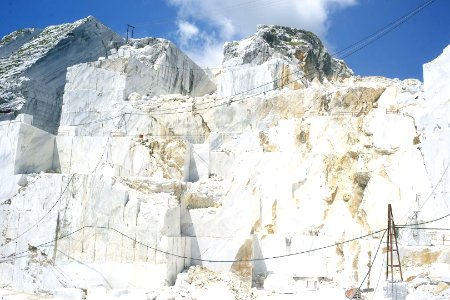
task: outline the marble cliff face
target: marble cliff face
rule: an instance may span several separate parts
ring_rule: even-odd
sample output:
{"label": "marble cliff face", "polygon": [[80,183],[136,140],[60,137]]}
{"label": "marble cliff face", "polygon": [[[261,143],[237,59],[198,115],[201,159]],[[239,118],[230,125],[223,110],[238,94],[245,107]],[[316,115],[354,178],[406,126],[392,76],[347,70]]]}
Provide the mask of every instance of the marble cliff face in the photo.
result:
{"label": "marble cliff face", "polygon": [[124,39],[93,17],[88,17],[73,23],[47,27],[43,30],[35,29],[19,30],[3,38],[0,42],[0,108],[2,119],[13,119],[18,113],[34,115],[34,126],[56,134],[58,128],[67,68],[72,65],[84,62],[97,60],[100,56],[106,56],[110,50],[123,44]]}
{"label": "marble cliff face", "polygon": [[[31,292],[44,291],[61,295],[82,296],[83,288],[92,299],[119,299],[124,293],[135,299],[182,297],[195,300],[224,294],[231,299],[251,299],[268,294],[301,293],[304,278],[323,278],[324,291],[342,294],[342,288],[360,285],[382,235],[378,234],[303,255],[291,254],[351,239],[385,228],[387,203],[392,203],[398,224],[434,219],[448,212],[450,200],[443,194],[450,186],[447,170],[450,159],[450,106],[448,86],[450,63],[450,51],[447,47],[441,56],[424,66],[424,81],[355,76],[343,61],[332,58],[318,38],[310,32],[279,26],[260,25],[254,37],[225,44],[223,69],[211,76],[167,40],[154,38],[131,40],[126,46],[120,37],[92,17],[70,24],[50,27],[44,30],[25,30],[5,37],[0,44],[1,117],[0,130],[0,286]],[[406,272],[411,278],[411,293],[415,293],[422,276],[431,276],[437,285],[447,280],[441,271],[450,264],[448,248],[435,246],[438,233],[419,234],[406,229],[399,233]],[[374,263],[371,273],[375,279],[384,266],[381,258]],[[439,298],[446,289],[439,292],[419,291]],[[432,226],[445,226],[445,218]],[[286,258],[261,260],[280,255]],[[421,207],[417,219],[415,205]]]}

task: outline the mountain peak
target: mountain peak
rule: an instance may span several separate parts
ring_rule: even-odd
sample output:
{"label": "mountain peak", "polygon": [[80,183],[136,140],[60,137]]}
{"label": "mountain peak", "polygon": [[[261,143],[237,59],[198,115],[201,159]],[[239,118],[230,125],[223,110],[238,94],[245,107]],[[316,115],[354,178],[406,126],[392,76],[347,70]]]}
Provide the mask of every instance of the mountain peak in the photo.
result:
{"label": "mountain peak", "polygon": [[258,25],[256,34],[246,39],[236,42],[226,43],[224,47],[224,67],[248,64],[260,65],[274,58],[280,58],[297,67],[304,72],[305,76],[310,79],[317,77],[321,80],[325,77],[329,80],[340,77],[350,77],[353,73],[342,60],[334,59],[328,52],[319,38],[314,33],[304,30],[278,25]]}
{"label": "mountain peak", "polygon": [[[109,49],[124,42],[123,38],[104,25],[93,16],[89,16],[75,22],[58,25],[49,26],[42,30],[38,29],[26,29],[13,32],[2,39],[0,43],[0,99],[0,113],[7,114],[29,113],[35,116],[35,124],[41,128],[52,132],[56,129],[59,118],[59,114],[64,86],[67,67],[84,62],[97,60],[100,56],[107,56]],[[47,103],[48,107],[38,116],[34,109],[36,103]],[[53,99],[57,102],[49,104],[47,99]]]}

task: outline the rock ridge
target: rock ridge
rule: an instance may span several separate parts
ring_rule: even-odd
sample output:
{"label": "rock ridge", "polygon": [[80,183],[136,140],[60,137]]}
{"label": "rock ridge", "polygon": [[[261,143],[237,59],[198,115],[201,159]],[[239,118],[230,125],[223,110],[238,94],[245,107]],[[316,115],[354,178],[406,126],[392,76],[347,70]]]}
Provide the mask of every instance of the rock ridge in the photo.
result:
{"label": "rock ridge", "polygon": [[[62,98],[67,67],[83,62],[96,60],[101,56],[107,56],[109,49],[122,45],[124,39],[93,17],[89,16],[73,23],[51,26],[41,30],[27,30],[10,35],[2,39],[2,45],[0,45],[0,52],[8,55],[0,59],[0,119],[10,119],[21,113],[29,114],[34,116],[34,125],[49,132],[56,132],[59,122]],[[17,41],[23,36],[22,42]]]}
{"label": "rock ridge", "polygon": [[341,60],[332,57],[328,52],[319,38],[312,32],[279,25],[258,25],[256,34],[249,38],[236,42],[226,43],[224,47],[224,66],[233,66],[247,64],[251,64],[260,65],[274,58],[280,58],[285,60],[292,64],[296,65],[307,74],[310,79],[317,77],[321,80],[326,77],[329,80],[349,77],[354,74],[351,69]]}

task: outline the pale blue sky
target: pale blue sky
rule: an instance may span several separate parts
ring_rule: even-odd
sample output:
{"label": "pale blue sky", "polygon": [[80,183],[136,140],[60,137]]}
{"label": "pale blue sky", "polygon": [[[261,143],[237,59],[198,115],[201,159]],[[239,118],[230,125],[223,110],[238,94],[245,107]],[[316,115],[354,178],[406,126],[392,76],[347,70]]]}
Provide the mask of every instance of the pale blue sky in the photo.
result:
{"label": "pale blue sky", "polygon": [[[196,61],[213,66],[220,62],[221,48],[225,41],[242,39],[255,32],[257,24],[275,24],[292,26],[313,31],[321,37],[331,52],[336,52],[360,40],[402,16],[428,0],[230,0],[226,2],[219,0],[130,0],[126,1],[110,0],[2,0],[2,8],[0,14],[0,37],[18,29],[28,27],[43,28],[50,25],[72,22],[91,14],[120,34],[125,35],[127,22],[136,26],[135,37],[151,36],[168,38],[174,42]],[[359,75],[378,75],[390,77],[422,79],[422,65],[438,56],[450,41],[450,0],[435,0],[431,5],[396,29],[370,45],[345,59],[349,66]]]}

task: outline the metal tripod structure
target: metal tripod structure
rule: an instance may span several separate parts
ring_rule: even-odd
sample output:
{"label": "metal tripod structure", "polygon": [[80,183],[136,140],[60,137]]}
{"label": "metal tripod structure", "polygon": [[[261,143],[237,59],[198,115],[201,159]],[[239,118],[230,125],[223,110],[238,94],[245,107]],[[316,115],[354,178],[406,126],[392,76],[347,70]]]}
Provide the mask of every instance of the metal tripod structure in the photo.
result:
{"label": "metal tripod structure", "polygon": [[131,38],[135,37],[134,36],[134,32],[135,26],[128,24],[127,25],[126,41],[126,43],[128,43],[129,37],[129,33],[131,33]]}
{"label": "metal tripod structure", "polygon": [[[387,254],[386,275],[386,281],[389,277],[389,269],[391,276],[391,282],[394,282],[394,268],[398,268],[400,276],[401,281],[403,281],[400,258],[398,247],[397,238],[395,230],[395,225],[393,217],[391,204],[388,204],[388,220],[387,245],[387,249],[386,256]],[[398,261],[394,262],[394,253],[392,252],[396,252],[396,257]]]}

